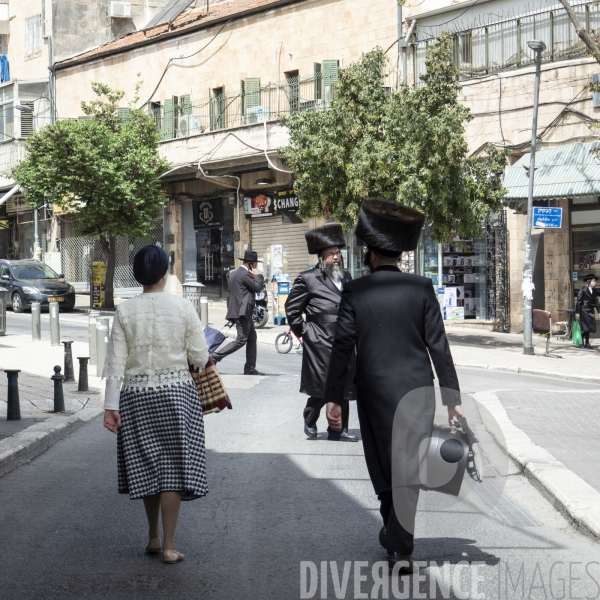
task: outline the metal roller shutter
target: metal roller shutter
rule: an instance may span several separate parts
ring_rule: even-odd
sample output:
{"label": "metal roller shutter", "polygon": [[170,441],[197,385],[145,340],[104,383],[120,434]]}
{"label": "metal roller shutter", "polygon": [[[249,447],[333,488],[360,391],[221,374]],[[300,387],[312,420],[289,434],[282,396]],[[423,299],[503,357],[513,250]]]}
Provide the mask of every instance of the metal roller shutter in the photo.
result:
{"label": "metal roller shutter", "polygon": [[292,224],[283,224],[281,216],[272,217],[255,218],[251,220],[251,249],[257,252],[259,257],[263,257],[268,247],[274,244],[281,244],[287,254],[288,266],[288,273],[293,281],[298,273],[306,270],[308,264],[312,264],[307,248],[304,234],[308,228],[308,223]]}

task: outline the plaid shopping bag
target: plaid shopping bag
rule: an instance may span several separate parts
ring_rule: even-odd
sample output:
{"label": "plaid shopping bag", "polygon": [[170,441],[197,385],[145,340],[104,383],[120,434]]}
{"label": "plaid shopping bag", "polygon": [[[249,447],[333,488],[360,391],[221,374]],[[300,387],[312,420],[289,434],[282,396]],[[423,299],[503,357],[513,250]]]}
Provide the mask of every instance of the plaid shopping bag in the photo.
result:
{"label": "plaid shopping bag", "polygon": [[201,373],[194,365],[189,364],[189,369],[198,389],[204,415],[219,412],[225,408],[232,409],[232,405],[214,362],[210,357],[204,369]]}

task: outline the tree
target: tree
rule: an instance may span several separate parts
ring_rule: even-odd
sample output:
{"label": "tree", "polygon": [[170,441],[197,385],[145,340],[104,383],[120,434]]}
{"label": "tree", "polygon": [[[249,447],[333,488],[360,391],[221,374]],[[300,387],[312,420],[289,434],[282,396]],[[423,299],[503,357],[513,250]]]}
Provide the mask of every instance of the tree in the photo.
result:
{"label": "tree", "polygon": [[476,236],[488,212],[500,209],[503,195],[502,179],[507,153],[490,146],[484,155],[469,158],[463,123],[472,118],[470,110],[457,102],[460,89],[457,70],[452,61],[452,37],[446,33],[428,48],[426,62],[427,72],[422,78],[423,85],[413,87],[403,84],[397,93],[382,88],[382,74],[388,61],[379,47],[346,69],[341,70],[330,110],[294,113],[284,120],[290,131],[290,144],[280,151],[298,177],[293,186],[300,199],[300,216],[307,218],[333,217],[348,229],[355,223],[361,201],[368,197],[382,197],[421,210],[433,229],[432,238],[437,241],[448,241],[455,234],[467,238]]}
{"label": "tree", "polygon": [[114,308],[114,275],[116,260],[116,238],[120,236],[144,237],[166,200],[158,180],[159,175],[169,169],[169,163],[159,156],[158,147],[160,138],[154,120],[141,110],[118,108],[125,94],[100,83],[93,83],[92,88],[97,98],[89,103],[81,102],[82,111],[91,118],[84,120],[63,120],[45,127],[27,140],[27,158],[12,170],[13,179],[27,189],[27,200],[35,209],[50,201],[64,210],[78,210],[77,234],[84,236],[98,237],[107,262],[105,293],[106,307]]}
{"label": "tree", "polygon": [[577,34],[586,46],[590,55],[600,64],[600,49],[594,30],[590,34],[580,21],[568,0],[559,0],[564,7],[570,19],[573,24]]}

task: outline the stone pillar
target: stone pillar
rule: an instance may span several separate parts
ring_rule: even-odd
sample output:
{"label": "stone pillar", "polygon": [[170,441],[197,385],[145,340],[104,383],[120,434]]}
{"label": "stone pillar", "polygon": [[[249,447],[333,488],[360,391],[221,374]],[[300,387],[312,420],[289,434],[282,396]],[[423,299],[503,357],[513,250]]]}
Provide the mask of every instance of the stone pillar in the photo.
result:
{"label": "stone pillar", "polygon": [[172,251],[175,253],[175,259],[171,276],[169,278],[169,290],[172,295],[183,296],[183,289],[182,285],[183,279],[183,247],[184,239],[182,227],[182,202],[177,199],[170,199],[168,206],[169,213],[167,221],[168,221],[169,231],[164,233],[169,243],[166,250],[168,254]]}
{"label": "stone pillar", "polygon": [[510,333],[521,333],[523,330],[523,295],[522,291],[523,269],[525,246],[526,215],[515,214],[511,209],[507,209],[507,213],[508,262],[510,289],[509,311],[510,315]]}

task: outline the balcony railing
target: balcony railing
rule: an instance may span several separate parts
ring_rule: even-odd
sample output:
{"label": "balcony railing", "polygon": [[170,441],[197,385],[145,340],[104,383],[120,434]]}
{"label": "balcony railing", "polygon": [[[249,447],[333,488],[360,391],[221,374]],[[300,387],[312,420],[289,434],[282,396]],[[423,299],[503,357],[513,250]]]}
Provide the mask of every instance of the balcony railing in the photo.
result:
{"label": "balcony railing", "polygon": [[216,93],[211,96],[197,99],[189,95],[150,104],[148,110],[152,114],[164,140],[260,123],[278,118],[297,111],[314,110],[323,110],[329,108],[334,94],[334,84],[337,77],[326,77],[321,74],[317,74],[313,77],[301,79],[297,77],[289,78],[278,85],[273,83],[251,89],[246,85],[244,90],[232,93]]}
{"label": "balcony railing", "polygon": [[[534,63],[534,53],[527,45],[528,41],[534,39],[543,40],[548,48],[541,58],[546,62],[552,62],[584,56],[587,49],[580,39],[564,8],[556,8],[525,15],[521,17],[498,21],[485,26],[464,31],[455,31],[454,40],[454,60],[459,69],[462,80],[507,70],[525,67]],[[588,31],[600,30],[600,4],[596,2],[573,4],[573,9]],[[425,71],[425,57],[429,39],[416,43],[413,48],[413,61],[415,82],[420,83],[420,77]],[[423,28],[420,35],[437,36],[442,32],[443,27],[427,29]]]}

